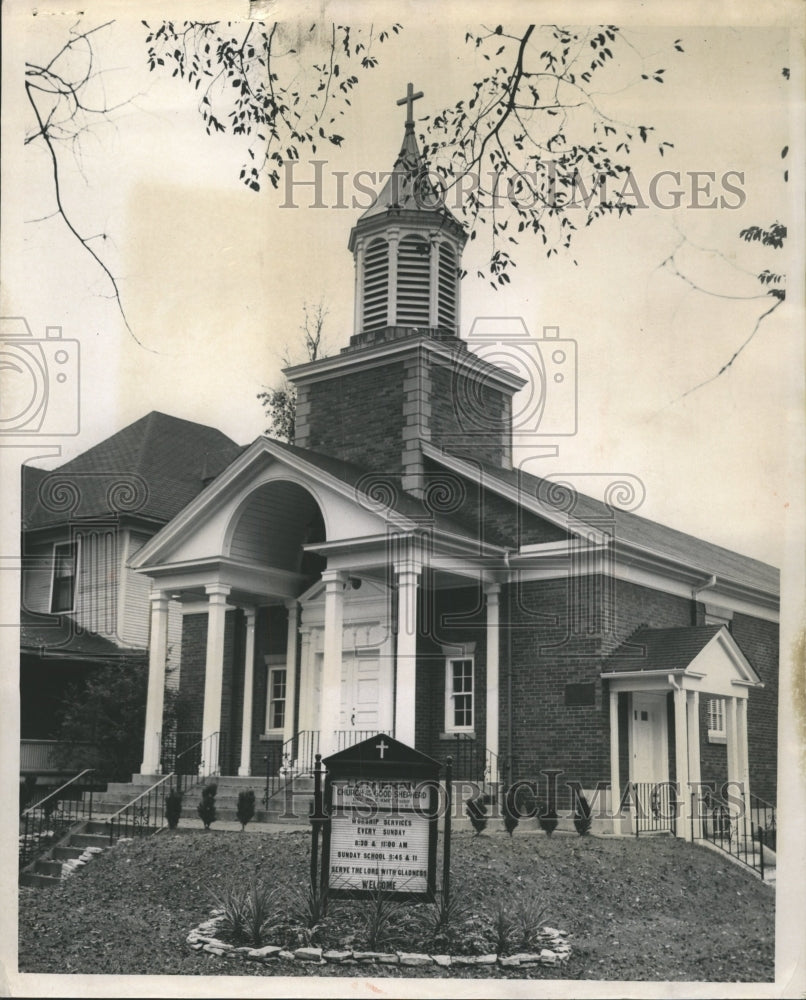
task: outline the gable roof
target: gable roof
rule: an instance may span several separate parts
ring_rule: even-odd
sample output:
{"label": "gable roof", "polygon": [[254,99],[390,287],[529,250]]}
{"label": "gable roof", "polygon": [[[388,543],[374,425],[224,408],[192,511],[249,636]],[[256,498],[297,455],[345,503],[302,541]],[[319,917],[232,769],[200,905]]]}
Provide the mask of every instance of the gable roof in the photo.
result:
{"label": "gable roof", "polygon": [[[244,449],[216,428],[153,411],[51,472],[23,467],[23,527],[29,529],[57,525],[73,517],[107,517],[116,513],[127,513],[165,523],[176,515]],[[75,502],[67,509],[55,499],[59,483],[70,483],[75,489]],[[119,494],[114,493],[115,483],[121,484]]]}
{"label": "gable roof", "polygon": [[720,625],[706,626],[676,627],[663,629],[640,628],[608,657],[603,665],[603,673],[646,671],[669,672],[686,668],[724,626]]}
{"label": "gable roof", "polygon": [[110,639],[82,628],[75,619],[68,615],[36,614],[21,608],[20,617],[20,651],[24,654],[72,659],[115,660],[147,657],[147,650],[142,648],[119,647]]}
{"label": "gable roof", "polygon": [[603,524],[612,524],[616,545],[632,546],[673,559],[707,575],[713,574],[748,587],[775,594],[779,592],[780,574],[778,569],[759,560],[743,555],[580,493],[575,493],[573,508],[569,515],[564,506],[552,505],[552,481],[515,469],[502,469],[478,459],[469,460],[446,454],[427,444],[423,449],[427,457],[449,467],[462,468],[462,474],[481,483],[482,487],[511,496],[514,502],[536,508],[539,502],[543,514],[563,520],[568,531],[574,531],[574,522],[588,523],[601,529]]}

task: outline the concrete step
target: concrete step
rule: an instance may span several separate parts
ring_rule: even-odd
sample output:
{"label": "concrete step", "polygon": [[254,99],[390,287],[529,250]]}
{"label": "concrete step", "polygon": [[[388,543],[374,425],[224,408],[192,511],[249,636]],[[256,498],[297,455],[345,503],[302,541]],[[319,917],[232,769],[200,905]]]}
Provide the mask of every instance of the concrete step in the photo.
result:
{"label": "concrete step", "polygon": [[23,886],[43,888],[44,887],[53,887],[61,883],[61,877],[56,877],[38,873],[31,871],[21,873],[19,880],[19,884]]}
{"label": "concrete step", "polygon": [[57,878],[61,878],[62,866],[61,860],[40,859],[35,862],[33,871],[38,874],[49,875]]}
{"label": "concrete step", "polygon": [[85,848],[74,846],[63,846],[54,848],[52,852],[53,858],[61,862],[66,860],[78,858],[83,852]]}
{"label": "concrete step", "polygon": [[109,845],[108,831],[106,834],[81,833],[75,834],[70,837],[69,846],[85,848],[91,846],[95,846],[104,848]]}

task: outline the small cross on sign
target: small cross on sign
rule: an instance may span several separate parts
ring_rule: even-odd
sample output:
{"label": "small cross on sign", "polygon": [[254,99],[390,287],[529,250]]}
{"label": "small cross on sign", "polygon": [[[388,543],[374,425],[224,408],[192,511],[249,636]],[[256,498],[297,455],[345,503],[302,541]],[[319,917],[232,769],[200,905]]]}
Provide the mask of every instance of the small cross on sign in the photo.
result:
{"label": "small cross on sign", "polygon": [[414,100],[422,98],[424,96],[423,92],[414,93],[412,83],[408,83],[407,88],[407,96],[396,101],[398,106],[407,105],[407,111],[406,126],[414,125],[413,114],[413,104]]}
{"label": "small cross on sign", "polygon": [[387,744],[382,739],[380,743],[375,745],[378,750],[379,748],[379,754],[381,759],[384,759],[385,750],[389,748]]}

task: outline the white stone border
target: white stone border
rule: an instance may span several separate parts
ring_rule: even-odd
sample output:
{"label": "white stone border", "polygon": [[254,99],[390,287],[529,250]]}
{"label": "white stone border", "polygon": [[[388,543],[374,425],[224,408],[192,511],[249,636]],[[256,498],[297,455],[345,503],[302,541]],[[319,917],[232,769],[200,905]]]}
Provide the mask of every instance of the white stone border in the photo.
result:
{"label": "white stone border", "polygon": [[241,956],[246,959],[268,964],[281,960],[320,965],[330,964],[357,965],[397,965],[411,967],[436,965],[442,967],[500,966],[504,968],[537,966],[553,966],[565,964],[572,955],[567,932],[544,926],[540,933],[541,944],[546,944],[539,953],[520,953],[508,956],[494,954],[478,955],[435,955],[394,951],[388,952],[325,949],[314,947],[301,947],[291,951],[276,945],[267,945],[258,949],[245,946],[236,947],[213,936],[224,919],[220,913],[201,923],[188,934],[186,941],[194,950],[220,956]]}

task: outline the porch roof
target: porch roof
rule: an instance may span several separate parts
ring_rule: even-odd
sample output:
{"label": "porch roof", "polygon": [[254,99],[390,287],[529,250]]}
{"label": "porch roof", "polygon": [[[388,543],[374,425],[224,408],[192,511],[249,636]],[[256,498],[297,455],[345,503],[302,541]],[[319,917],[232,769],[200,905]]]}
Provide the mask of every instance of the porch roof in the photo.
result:
{"label": "porch roof", "polygon": [[620,679],[655,678],[659,681],[673,674],[685,674],[689,680],[703,680],[703,689],[710,690],[716,682],[717,688],[725,681],[728,686],[759,687],[763,685],[758,674],[724,624],[658,629],[643,627],[636,631],[603,662],[601,677],[616,682]]}
{"label": "porch roof", "polygon": [[116,660],[123,658],[146,658],[147,649],[119,646],[104,636],[86,631],[69,615],[34,614],[23,609],[20,614],[20,649],[23,654],[71,659]]}

